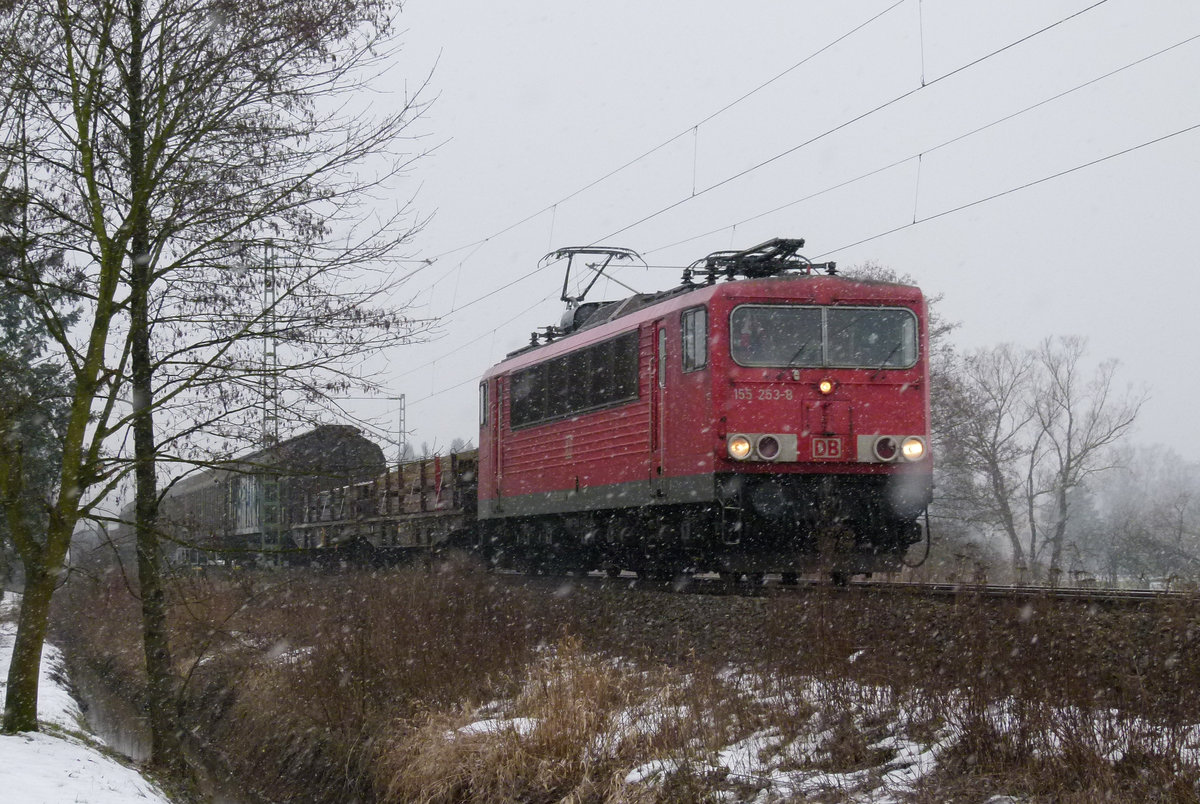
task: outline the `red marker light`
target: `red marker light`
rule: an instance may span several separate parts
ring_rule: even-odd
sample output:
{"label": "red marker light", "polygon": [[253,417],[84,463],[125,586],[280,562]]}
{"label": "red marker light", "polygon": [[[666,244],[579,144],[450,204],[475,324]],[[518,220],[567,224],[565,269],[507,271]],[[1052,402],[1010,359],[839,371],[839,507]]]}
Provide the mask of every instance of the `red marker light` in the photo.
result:
{"label": "red marker light", "polygon": [[898,451],[898,446],[893,438],[887,436],[883,436],[876,440],[874,447],[874,452],[877,458],[882,461],[891,461],[895,459]]}
{"label": "red marker light", "polygon": [[759,438],[757,445],[757,450],[759,457],[765,460],[773,460],[778,457],[780,450],[780,442],[773,436],[769,435],[765,435]]}

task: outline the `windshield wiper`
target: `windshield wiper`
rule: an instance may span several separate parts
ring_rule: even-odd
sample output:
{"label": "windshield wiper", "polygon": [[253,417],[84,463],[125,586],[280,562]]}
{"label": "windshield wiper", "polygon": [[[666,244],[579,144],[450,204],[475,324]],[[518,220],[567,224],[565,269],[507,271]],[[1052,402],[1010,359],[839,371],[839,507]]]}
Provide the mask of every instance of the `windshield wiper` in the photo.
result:
{"label": "windshield wiper", "polygon": [[801,345],[786,363],[786,367],[802,367],[797,365],[795,362],[809,345],[809,341],[805,341]]}
{"label": "windshield wiper", "polygon": [[893,348],[874,372],[871,379],[875,379],[888,365],[893,356],[902,348],[903,342],[898,341]]}

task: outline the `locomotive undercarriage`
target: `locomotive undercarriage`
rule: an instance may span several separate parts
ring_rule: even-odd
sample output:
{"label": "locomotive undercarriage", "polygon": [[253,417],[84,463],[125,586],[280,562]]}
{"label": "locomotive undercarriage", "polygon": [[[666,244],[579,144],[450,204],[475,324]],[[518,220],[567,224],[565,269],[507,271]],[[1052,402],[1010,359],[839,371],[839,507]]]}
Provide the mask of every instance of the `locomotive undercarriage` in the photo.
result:
{"label": "locomotive undercarriage", "polygon": [[731,577],[779,572],[786,578],[815,571],[841,579],[857,574],[899,570],[905,550],[924,536],[918,520],[929,500],[929,478],[884,476],[738,475],[712,476],[712,495],[702,503],[652,502],[637,508],[599,509],[490,520],[481,523],[479,548],[494,565],[529,572],[607,571],[614,576],[624,569],[657,579],[688,573],[718,572]]}

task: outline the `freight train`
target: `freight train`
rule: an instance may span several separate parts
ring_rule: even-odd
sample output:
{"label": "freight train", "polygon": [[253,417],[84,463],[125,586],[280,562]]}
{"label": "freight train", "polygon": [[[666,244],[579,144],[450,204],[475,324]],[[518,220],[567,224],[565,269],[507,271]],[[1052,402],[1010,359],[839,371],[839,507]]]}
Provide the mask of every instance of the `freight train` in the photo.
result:
{"label": "freight train", "polygon": [[[280,473],[286,459],[262,460],[276,473],[232,473],[207,483],[228,486],[224,502],[201,516],[194,505],[197,482],[170,495],[175,515],[226,548],[278,545],[283,556],[360,554],[393,557],[451,546],[473,551],[495,566],[535,572],[602,571],[667,578],[690,572],[718,572],[729,576],[821,572],[842,580],[854,574],[898,570],[908,547],[929,535],[921,520],[932,497],[927,306],[918,287],[843,277],[832,263],[814,264],[800,255],[803,240],[775,239],[746,250],[713,253],[686,268],[679,287],[602,303],[585,301],[586,292],[615,260],[638,259],[630,250],[587,247],[564,249],[547,256],[566,260],[568,278],[578,262],[594,274],[581,295],[562,294],[568,308],[561,323],[533,335],[530,343],[485,372],[479,385],[479,449],[382,469],[362,436],[345,428],[324,431],[329,455],[370,455],[369,461]],[[255,535],[252,511],[268,511]],[[269,499],[267,505],[248,502],[256,494]]]}

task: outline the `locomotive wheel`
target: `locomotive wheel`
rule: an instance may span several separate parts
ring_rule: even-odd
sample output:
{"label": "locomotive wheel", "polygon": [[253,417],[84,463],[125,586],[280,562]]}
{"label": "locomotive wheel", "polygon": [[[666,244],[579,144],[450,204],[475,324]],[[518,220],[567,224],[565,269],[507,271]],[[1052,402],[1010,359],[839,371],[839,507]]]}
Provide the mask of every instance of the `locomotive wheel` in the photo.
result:
{"label": "locomotive wheel", "polygon": [[832,571],[830,574],[830,578],[833,585],[837,587],[847,587],[850,579],[850,573],[843,571]]}
{"label": "locomotive wheel", "polygon": [[798,584],[798,573],[794,572],[783,572],[781,575],[781,585],[790,586],[794,586]]}
{"label": "locomotive wheel", "polygon": [[605,570],[606,576],[610,579],[616,579],[620,577],[622,570],[620,566],[614,564],[606,567]]}
{"label": "locomotive wheel", "polygon": [[727,587],[732,588],[737,586],[741,580],[742,576],[741,572],[731,571],[720,571],[719,576],[721,580]]}

